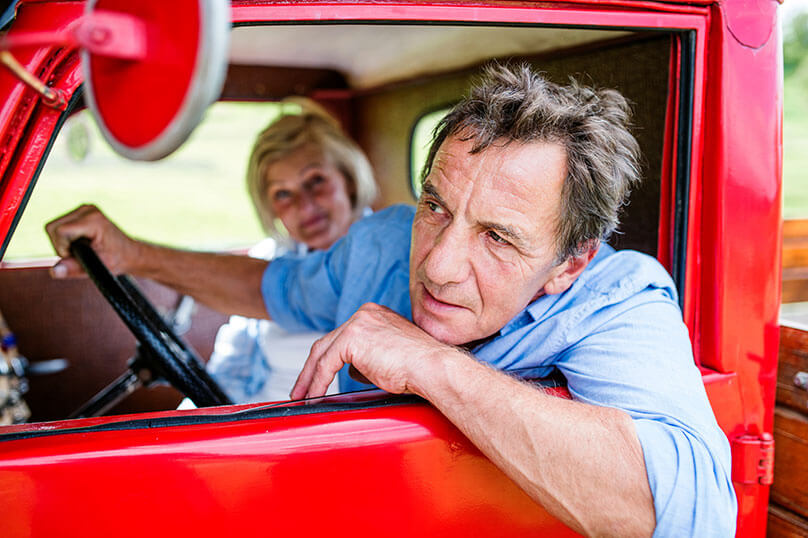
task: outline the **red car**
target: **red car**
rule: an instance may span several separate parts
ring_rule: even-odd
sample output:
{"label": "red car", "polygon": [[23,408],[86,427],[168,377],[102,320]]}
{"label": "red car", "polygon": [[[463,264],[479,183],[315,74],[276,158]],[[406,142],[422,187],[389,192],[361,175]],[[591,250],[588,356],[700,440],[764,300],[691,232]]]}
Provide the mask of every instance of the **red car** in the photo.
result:
{"label": "red car", "polygon": [[[782,66],[776,2],[587,0],[559,2],[319,2],[233,1],[228,15],[205,11],[198,22],[180,2],[166,13],[121,1],[91,4],[143,18],[179,43],[161,68],[137,67],[156,52],[128,38],[140,31],[129,19],[87,20],[84,1],[20,0],[0,44],[20,66],[0,72],[0,256],[8,245],[60,130],[70,116],[90,105],[116,148],[135,158],[159,158],[180,144],[209,101],[270,101],[305,93],[336,113],[368,154],[381,181],[380,207],[412,200],[410,147],[418,119],[457,100],[480,65],[493,58],[525,58],[561,81],[571,74],[620,91],[635,104],[635,131],[645,159],[645,184],[632,195],[616,245],[652,254],[672,273],[710,401],[733,450],[733,479],[739,503],[737,536],[763,536],[773,461],[772,438],[780,291]],[[213,407],[176,412],[177,391],[139,391],[111,416],[58,421],[122,371],[134,344],[88,282],[52,282],[46,272],[49,263],[5,264],[0,270],[0,307],[28,357],[67,357],[72,368],[47,378],[32,377],[25,398],[36,422],[4,427],[0,432],[0,536],[84,536],[320,534],[360,536],[510,536],[575,534],[532,501],[429,404],[416,398],[373,392],[326,397],[315,404],[284,403]],[[202,309],[186,339],[206,358],[220,315]],[[185,394],[206,382],[196,367],[179,365],[172,374],[170,358],[159,361],[165,376]],[[170,293],[148,282],[142,284],[155,303],[171,302]],[[122,58],[134,63],[123,72],[109,66]],[[202,39],[188,28],[203,27]],[[141,341],[155,336],[147,327]]]}

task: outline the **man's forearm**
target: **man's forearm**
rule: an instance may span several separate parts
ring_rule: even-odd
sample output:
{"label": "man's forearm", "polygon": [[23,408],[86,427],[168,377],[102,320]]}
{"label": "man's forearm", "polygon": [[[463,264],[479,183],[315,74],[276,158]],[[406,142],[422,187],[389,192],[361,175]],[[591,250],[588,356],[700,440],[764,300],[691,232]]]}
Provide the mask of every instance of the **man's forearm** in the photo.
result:
{"label": "man's forearm", "polygon": [[260,290],[261,279],[268,262],[244,256],[223,254],[183,251],[139,242],[140,254],[136,265],[132,267],[130,272],[135,275],[149,278],[190,296],[220,312],[264,319],[268,317]]}
{"label": "man's forearm", "polygon": [[449,358],[432,362],[433,368],[418,377],[410,388],[430,401],[451,421],[490,459],[536,501],[573,529],[588,535],[647,536],[652,534],[655,524],[653,498],[649,486],[641,447],[631,420],[624,412],[610,408],[593,406],[546,395],[539,390],[482,364],[458,351]]}

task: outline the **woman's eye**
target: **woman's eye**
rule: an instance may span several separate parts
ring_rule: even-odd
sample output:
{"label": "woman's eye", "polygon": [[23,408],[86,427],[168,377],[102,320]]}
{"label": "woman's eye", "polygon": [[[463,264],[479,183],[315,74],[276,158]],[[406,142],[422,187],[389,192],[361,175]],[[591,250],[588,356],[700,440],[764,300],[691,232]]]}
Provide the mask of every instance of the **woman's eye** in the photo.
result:
{"label": "woman's eye", "polygon": [[496,232],[490,229],[487,233],[490,238],[495,242],[498,244],[505,245],[509,245],[510,243],[500,235]]}
{"label": "woman's eye", "polygon": [[287,200],[291,198],[291,192],[287,190],[278,190],[272,193],[272,201],[279,202]]}
{"label": "woman's eye", "polygon": [[320,174],[313,176],[307,180],[305,185],[307,190],[310,191],[322,186],[326,183],[326,178]]}

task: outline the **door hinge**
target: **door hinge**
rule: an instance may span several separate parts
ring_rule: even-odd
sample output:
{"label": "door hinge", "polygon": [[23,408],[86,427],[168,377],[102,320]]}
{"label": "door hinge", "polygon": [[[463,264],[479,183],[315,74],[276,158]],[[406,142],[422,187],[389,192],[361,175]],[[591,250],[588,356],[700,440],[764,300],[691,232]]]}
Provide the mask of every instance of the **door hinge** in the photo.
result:
{"label": "door hinge", "polygon": [[770,433],[764,433],[760,435],[742,435],[735,438],[731,441],[732,463],[732,481],[744,484],[751,484],[770,485],[773,481],[774,453],[774,439]]}

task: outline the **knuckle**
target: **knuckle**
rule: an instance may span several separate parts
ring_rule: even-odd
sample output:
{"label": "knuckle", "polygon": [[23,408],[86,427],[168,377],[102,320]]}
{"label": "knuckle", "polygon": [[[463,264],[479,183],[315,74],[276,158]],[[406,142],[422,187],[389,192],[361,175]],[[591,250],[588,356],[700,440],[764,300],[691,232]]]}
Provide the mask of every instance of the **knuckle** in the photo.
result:
{"label": "knuckle", "polygon": [[326,337],[321,337],[313,343],[310,352],[310,357],[318,356],[321,355],[325,348],[325,344],[324,339]]}
{"label": "knuckle", "polygon": [[334,376],[336,371],[338,371],[338,368],[334,368],[331,364],[331,361],[325,359],[321,359],[318,363],[315,370],[315,379],[317,380],[328,381]]}
{"label": "knuckle", "polygon": [[352,322],[347,324],[344,328],[341,335],[349,341],[353,339],[357,334],[361,334],[363,332],[362,327],[364,320],[364,316],[358,316]]}

